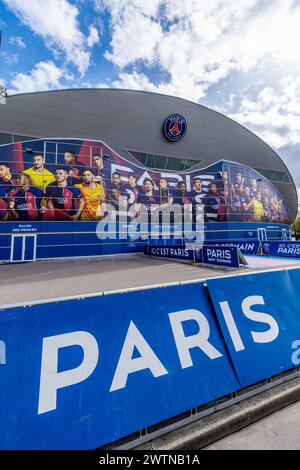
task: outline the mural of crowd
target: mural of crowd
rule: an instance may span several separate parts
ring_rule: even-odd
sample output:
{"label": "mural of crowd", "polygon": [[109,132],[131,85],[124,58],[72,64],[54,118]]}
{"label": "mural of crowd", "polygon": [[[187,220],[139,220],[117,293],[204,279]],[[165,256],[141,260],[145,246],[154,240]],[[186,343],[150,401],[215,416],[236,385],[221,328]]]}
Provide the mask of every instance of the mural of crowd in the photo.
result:
{"label": "mural of crowd", "polygon": [[256,171],[242,165],[226,161],[221,161],[209,168],[189,173],[189,185],[186,181],[186,173],[182,174],[185,178],[175,181],[156,171],[148,171],[128,162],[118,155],[118,163],[126,164],[127,172],[112,169],[112,164],[116,161],[112,153],[107,156],[101,152],[90,154],[89,164],[83,163],[78,155],[70,148],[61,153],[61,163],[47,165],[47,156],[45,152],[31,151],[31,162],[26,162],[22,171],[16,172],[12,169],[17,166],[2,158],[0,146],[0,220],[5,221],[96,221],[100,220],[113,208],[119,213],[130,208],[137,219],[143,210],[152,213],[168,210],[174,203],[181,207],[182,214],[189,214],[194,223],[197,219],[198,208],[201,206],[205,222],[233,221],[238,222],[277,222],[288,223],[288,216],[285,204],[276,188]]}

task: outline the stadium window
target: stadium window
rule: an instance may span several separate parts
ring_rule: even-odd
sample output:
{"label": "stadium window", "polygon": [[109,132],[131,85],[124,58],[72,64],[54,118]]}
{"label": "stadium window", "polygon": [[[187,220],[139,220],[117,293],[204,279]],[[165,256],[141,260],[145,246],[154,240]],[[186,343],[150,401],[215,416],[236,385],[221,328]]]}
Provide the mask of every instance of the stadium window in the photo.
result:
{"label": "stadium window", "polygon": [[197,160],[187,159],[186,158],[185,163],[184,171],[186,171],[193,167],[193,166],[198,165],[201,161],[202,160]]}
{"label": "stadium window", "polygon": [[255,168],[256,172],[257,171],[270,181],[273,182],[281,183],[283,182],[287,183],[291,183],[291,180],[287,172],[285,172],[270,170]]}
{"label": "stadium window", "polygon": [[144,166],[148,168],[160,170],[179,171],[186,171],[195,166],[199,164],[202,160],[197,160],[158,155],[143,152],[131,151],[130,149],[129,153],[134,157]]}
{"label": "stadium window", "polygon": [[170,157],[169,157],[166,168],[169,170],[174,171],[183,171],[185,167],[185,164],[186,160],[184,159],[178,159]]}
{"label": "stadium window", "polygon": [[36,137],[21,135],[19,135],[13,134],[13,142],[20,142],[25,141],[32,140],[36,139]]}
{"label": "stadium window", "polygon": [[0,144],[5,144],[12,143],[13,141],[13,139],[12,134],[6,133],[0,133]]}
{"label": "stadium window", "polygon": [[286,173],[285,172],[282,182],[289,183],[291,183],[291,180],[288,174]]}
{"label": "stadium window", "polygon": [[147,163],[146,161],[146,166],[149,168],[161,169],[165,169],[166,168],[166,164],[167,158],[163,156],[158,155],[148,154]]}
{"label": "stadium window", "polygon": [[284,177],[284,172],[276,171],[274,172],[273,181],[279,182],[282,182]]}

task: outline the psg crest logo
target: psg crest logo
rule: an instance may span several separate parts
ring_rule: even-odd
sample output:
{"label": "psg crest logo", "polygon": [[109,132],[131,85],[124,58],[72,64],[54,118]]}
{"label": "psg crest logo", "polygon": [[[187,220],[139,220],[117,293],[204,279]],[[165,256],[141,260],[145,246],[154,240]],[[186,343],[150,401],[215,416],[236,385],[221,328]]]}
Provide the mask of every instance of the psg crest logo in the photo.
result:
{"label": "psg crest logo", "polygon": [[163,132],[165,137],[169,140],[174,142],[177,141],[181,140],[184,136],[186,132],[187,128],[187,124],[185,119],[182,115],[178,114],[172,114],[164,121],[163,128]]}

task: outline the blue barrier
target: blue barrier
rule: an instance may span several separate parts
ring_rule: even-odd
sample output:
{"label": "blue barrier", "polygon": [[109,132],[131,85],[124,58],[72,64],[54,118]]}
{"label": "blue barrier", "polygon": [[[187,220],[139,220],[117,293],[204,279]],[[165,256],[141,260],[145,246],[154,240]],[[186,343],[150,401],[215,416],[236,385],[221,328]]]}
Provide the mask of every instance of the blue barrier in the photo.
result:
{"label": "blue barrier", "polygon": [[300,340],[299,292],[300,268],[290,270],[245,275],[207,280],[208,289],[200,283],[86,298],[5,310],[0,314],[0,448],[5,449],[92,449],[209,402],[298,365],[293,358],[298,357]]}
{"label": "blue barrier", "polygon": [[195,251],[187,248],[182,245],[172,245],[152,246],[144,245],[144,254],[156,257],[162,258],[173,259],[177,260],[190,261],[195,262]]}
{"label": "blue barrier", "polygon": [[262,253],[265,255],[285,257],[294,257],[292,258],[299,257],[300,259],[300,242],[296,241],[269,241],[267,242],[262,242]]}
{"label": "blue barrier", "polygon": [[199,284],[186,285],[96,297],[13,309],[1,312],[0,319],[0,339],[6,346],[6,365],[0,365],[1,386],[0,391],[0,448],[5,449],[88,449],[95,448],[225,395],[239,388],[238,383],[203,286]]}
{"label": "blue barrier", "polygon": [[239,268],[239,257],[238,248],[234,246],[235,247],[224,247],[217,245],[208,245],[204,244],[202,248],[202,261],[204,264],[208,264],[225,267],[235,268]]}
{"label": "blue barrier", "polygon": [[223,334],[240,383],[243,387],[252,384],[293,367],[292,356],[293,352],[292,347],[293,342],[300,339],[300,318],[299,314],[300,296],[299,292],[300,270],[283,271],[253,274],[212,280],[208,280],[208,287]]}

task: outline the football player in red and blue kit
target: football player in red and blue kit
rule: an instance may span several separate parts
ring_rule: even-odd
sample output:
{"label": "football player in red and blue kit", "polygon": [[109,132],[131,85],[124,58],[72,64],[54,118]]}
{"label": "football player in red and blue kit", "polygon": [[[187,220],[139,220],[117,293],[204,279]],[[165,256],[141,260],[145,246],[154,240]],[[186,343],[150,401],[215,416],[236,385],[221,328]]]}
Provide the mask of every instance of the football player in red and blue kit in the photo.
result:
{"label": "football player in red and blue kit", "polygon": [[67,171],[68,175],[68,184],[70,185],[74,185],[78,183],[82,182],[82,173],[84,169],[84,165],[81,163],[77,161],[77,156],[71,151],[66,151],[64,154],[64,159],[65,163],[64,168]]}
{"label": "football player in red and blue kit", "polygon": [[139,194],[137,199],[137,203],[142,205],[146,207],[148,211],[152,211],[159,207],[160,199],[158,195],[154,194],[154,185],[153,181],[149,178],[145,178],[143,182],[144,192],[144,193]]}
{"label": "football player in red and blue kit", "polygon": [[137,185],[137,179],[135,174],[130,172],[127,176],[128,180],[128,185],[127,183],[124,187],[125,193],[129,194],[128,195],[128,205],[131,206],[131,205],[136,203],[141,190]]}
{"label": "football player in red and blue kit", "polygon": [[43,192],[39,189],[35,187],[30,186],[30,177],[26,174],[19,174],[16,179],[16,189],[12,190],[8,195],[9,202],[8,205],[9,219],[18,219],[24,221],[29,221],[40,220],[42,215],[41,207],[41,203],[43,198]]}
{"label": "football player in red and blue kit", "polygon": [[68,177],[68,172],[63,168],[58,168],[55,173],[56,182],[47,186],[45,195],[47,202],[45,213],[43,219],[46,220],[78,220],[84,207],[85,203],[82,197],[80,189],[71,185],[67,185]]}
{"label": "football player in red and blue kit", "polygon": [[8,219],[7,204],[7,192],[1,186],[0,189],[0,220],[6,220]]}

